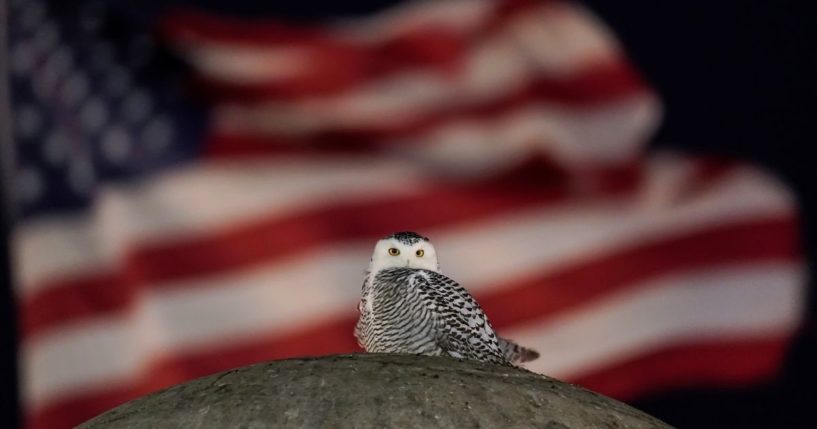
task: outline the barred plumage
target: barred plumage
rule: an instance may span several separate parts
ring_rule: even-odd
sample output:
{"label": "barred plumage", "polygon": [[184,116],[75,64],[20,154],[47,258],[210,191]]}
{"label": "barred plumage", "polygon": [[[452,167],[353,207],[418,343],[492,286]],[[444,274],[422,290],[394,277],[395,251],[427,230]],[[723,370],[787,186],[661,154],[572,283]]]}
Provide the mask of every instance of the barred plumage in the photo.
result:
{"label": "barred plumage", "polygon": [[497,337],[481,308],[468,291],[453,280],[440,273],[435,251],[428,239],[415,233],[403,232],[393,234],[379,241],[375,248],[363,288],[359,307],[360,315],[355,331],[359,344],[369,352],[389,352],[452,356],[496,363],[522,362],[536,358],[538,353]]}

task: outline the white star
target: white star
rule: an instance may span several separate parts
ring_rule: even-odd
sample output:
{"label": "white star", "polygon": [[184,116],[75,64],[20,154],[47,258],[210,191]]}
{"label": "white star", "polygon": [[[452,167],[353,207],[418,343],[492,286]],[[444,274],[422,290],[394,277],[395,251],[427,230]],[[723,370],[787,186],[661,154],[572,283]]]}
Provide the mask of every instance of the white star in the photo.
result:
{"label": "white star", "polygon": [[90,133],[97,133],[108,119],[108,110],[103,102],[98,98],[92,97],[84,103],[80,110],[80,120],[85,130]]}
{"label": "white star", "polygon": [[151,153],[159,153],[165,150],[169,145],[173,139],[174,129],[170,120],[165,114],[152,119],[146,126],[141,136],[141,142],[148,148]]}
{"label": "white star", "polygon": [[130,76],[121,66],[111,66],[105,79],[104,88],[111,96],[118,97],[123,96],[130,86]]}
{"label": "white star", "polygon": [[115,125],[107,129],[103,134],[101,141],[101,149],[103,154],[107,160],[114,164],[120,164],[126,161],[132,150],[131,143],[131,139],[128,133],[120,126]]}
{"label": "white star", "polygon": [[16,133],[19,138],[27,139],[31,139],[35,137],[40,133],[43,126],[43,119],[38,109],[33,104],[25,104],[17,109],[16,116],[15,114]]}
{"label": "white star", "polygon": [[17,180],[18,186],[17,188],[19,193],[18,196],[23,204],[30,204],[35,202],[42,194],[44,187],[42,178],[38,171],[29,167],[24,167],[18,174]]}
{"label": "white star", "polygon": [[33,68],[35,60],[35,56],[28,42],[19,42],[14,45],[11,51],[10,57],[11,69],[16,75],[25,75],[31,72]]}
{"label": "white star", "polygon": [[128,95],[123,104],[123,112],[127,120],[132,124],[138,124],[145,120],[149,113],[151,108],[151,100],[145,92],[146,91],[138,90]]}
{"label": "white star", "polygon": [[70,70],[73,64],[73,59],[71,54],[67,47],[61,46],[50,55],[46,61],[44,66],[40,69],[35,82],[37,92],[40,97],[45,98],[49,98],[58,84],[66,75]]}
{"label": "white star", "polygon": [[49,134],[45,141],[43,149],[45,160],[54,166],[58,166],[64,162],[68,153],[69,140],[65,132],[61,130],[56,130]]}
{"label": "white star", "polygon": [[69,107],[75,106],[85,99],[89,91],[89,83],[87,78],[81,71],[74,71],[64,83],[61,89],[61,99],[64,104]]}
{"label": "white star", "polygon": [[49,56],[45,64],[45,69],[47,72],[56,74],[57,76],[62,77],[70,71],[74,63],[73,57],[69,48],[65,45],[61,45]]}
{"label": "white star", "polygon": [[87,156],[82,156],[72,160],[69,166],[68,177],[69,184],[74,191],[80,194],[88,194],[92,189],[95,178],[93,166]]}
{"label": "white star", "polygon": [[52,21],[47,21],[39,26],[33,38],[33,42],[40,52],[46,52],[55,46],[58,43],[59,35],[56,25]]}

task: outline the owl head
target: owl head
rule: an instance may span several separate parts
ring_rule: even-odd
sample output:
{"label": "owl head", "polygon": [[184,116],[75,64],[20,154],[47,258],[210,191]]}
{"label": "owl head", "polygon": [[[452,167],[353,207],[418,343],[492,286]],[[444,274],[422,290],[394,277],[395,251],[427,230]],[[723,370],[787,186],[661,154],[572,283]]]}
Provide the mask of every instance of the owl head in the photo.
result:
{"label": "owl head", "polygon": [[385,237],[377,242],[371,259],[369,272],[374,273],[383,269],[397,267],[403,267],[429,270],[439,272],[439,267],[436,252],[429,239],[413,232],[397,232]]}

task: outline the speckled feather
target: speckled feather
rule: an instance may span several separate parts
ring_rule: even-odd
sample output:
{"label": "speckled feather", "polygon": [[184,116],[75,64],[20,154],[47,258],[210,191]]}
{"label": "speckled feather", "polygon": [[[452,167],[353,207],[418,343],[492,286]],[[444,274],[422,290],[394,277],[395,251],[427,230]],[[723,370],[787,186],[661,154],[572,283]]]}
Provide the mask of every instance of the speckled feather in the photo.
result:
{"label": "speckled feather", "polygon": [[373,285],[369,284],[369,276],[364,284],[360,310],[361,314],[355,332],[361,346],[369,352],[395,352],[431,355],[444,355],[505,364],[509,363],[496,335],[483,311],[470,293],[453,280],[439,273],[424,269],[402,268],[387,268],[376,273],[373,279]]}

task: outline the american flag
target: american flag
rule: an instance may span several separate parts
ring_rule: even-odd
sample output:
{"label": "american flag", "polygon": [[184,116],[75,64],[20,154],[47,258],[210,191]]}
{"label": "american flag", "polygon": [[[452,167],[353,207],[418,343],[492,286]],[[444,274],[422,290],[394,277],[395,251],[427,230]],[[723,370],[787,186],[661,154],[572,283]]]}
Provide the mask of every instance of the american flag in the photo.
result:
{"label": "american flag", "polygon": [[642,79],[605,25],[579,4],[559,1],[412,1],[368,16],[297,25],[274,17],[233,18],[188,8],[169,10],[147,32],[99,2],[81,2],[79,7],[41,0],[8,1],[8,47],[18,215],[13,244],[16,292],[20,308],[22,397],[28,428],[68,428],[123,402],[172,384],[257,361],[359,351],[352,334],[363,276],[374,241],[392,231],[415,230],[433,239],[444,270],[475,294],[500,333],[543,354],[526,367],[625,400],[678,387],[741,385],[772,377],[801,318],[804,281],[794,201],[788,191],[762,171],[729,160],[645,150],[661,118],[661,100]]}

